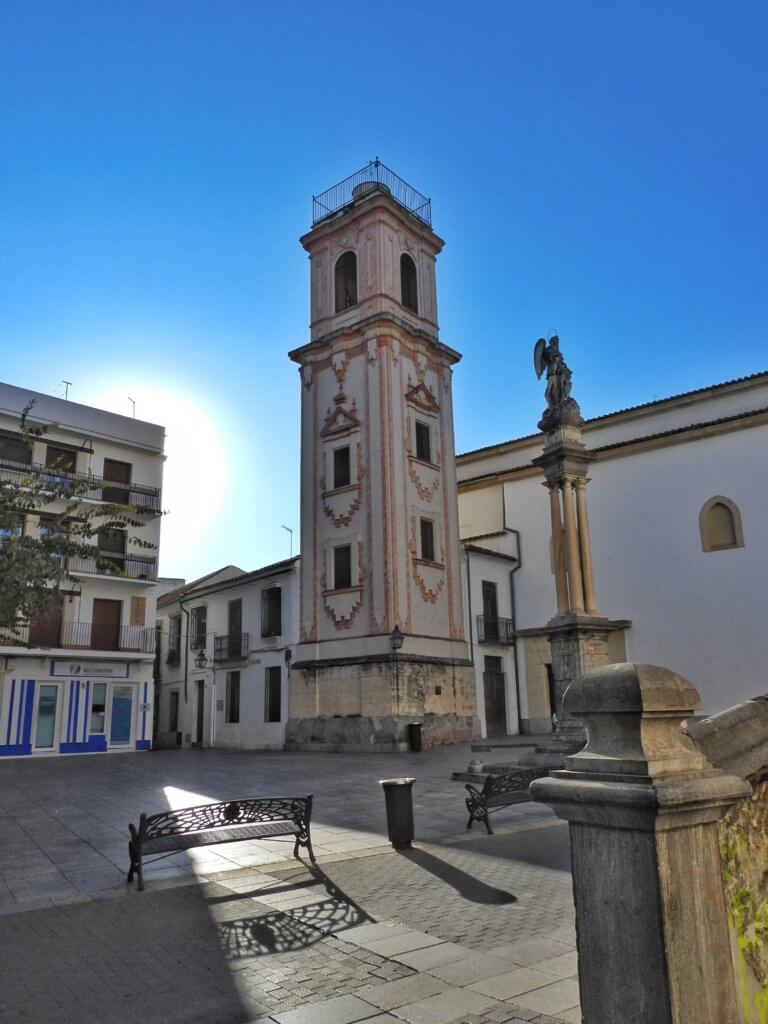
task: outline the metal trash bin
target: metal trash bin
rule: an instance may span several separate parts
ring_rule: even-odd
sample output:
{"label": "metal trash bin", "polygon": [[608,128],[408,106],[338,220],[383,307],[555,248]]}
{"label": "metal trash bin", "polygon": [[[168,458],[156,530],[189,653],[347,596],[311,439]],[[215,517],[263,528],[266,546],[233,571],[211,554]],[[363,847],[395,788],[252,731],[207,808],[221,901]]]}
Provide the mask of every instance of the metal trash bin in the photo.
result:
{"label": "metal trash bin", "polygon": [[422,722],[417,723],[409,723],[407,726],[407,733],[409,749],[414,752],[420,752],[422,749]]}
{"label": "metal trash bin", "polygon": [[388,834],[389,841],[395,849],[403,849],[410,848],[414,835],[414,825],[412,795],[412,786],[415,778],[398,778],[379,781],[384,788]]}

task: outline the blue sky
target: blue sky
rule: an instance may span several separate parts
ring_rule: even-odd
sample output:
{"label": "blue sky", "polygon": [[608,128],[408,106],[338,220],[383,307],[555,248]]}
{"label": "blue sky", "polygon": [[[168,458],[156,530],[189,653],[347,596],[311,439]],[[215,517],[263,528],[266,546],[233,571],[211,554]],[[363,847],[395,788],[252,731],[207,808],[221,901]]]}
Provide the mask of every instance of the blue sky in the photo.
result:
{"label": "blue sky", "polygon": [[4,0],[0,14],[0,379],[53,394],[72,380],[70,397],[128,413],[134,396],[139,417],[167,423],[169,456],[161,571],[189,578],[231,561],[248,569],[288,554],[288,536],[280,527],[298,525],[298,381],[285,352],[308,339],[307,262],[297,239],[309,226],[312,197],[376,155],[433,200],[434,227],[447,243],[438,265],[441,337],[465,355],[455,374],[456,438],[461,451],[533,431],[544,400],[530,363],[536,337],[557,328],[585,416],[768,368],[765,228],[768,100],[765,60],[768,7],[764,2],[608,2],[388,3],[134,0],[130,3]]}

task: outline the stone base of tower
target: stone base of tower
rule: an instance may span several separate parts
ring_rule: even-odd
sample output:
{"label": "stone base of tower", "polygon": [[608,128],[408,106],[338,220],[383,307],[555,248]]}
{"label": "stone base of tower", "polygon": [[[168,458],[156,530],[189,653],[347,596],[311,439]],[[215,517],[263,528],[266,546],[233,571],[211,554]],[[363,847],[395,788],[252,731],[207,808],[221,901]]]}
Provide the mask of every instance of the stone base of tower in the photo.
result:
{"label": "stone base of tower", "polygon": [[297,663],[291,667],[290,706],[285,749],[297,751],[368,752],[394,752],[409,750],[408,724],[422,724],[422,742],[425,747],[470,741],[480,737],[480,727],[476,711],[474,670],[471,663],[403,656],[396,659],[379,657],[365,660],[340,659]]}

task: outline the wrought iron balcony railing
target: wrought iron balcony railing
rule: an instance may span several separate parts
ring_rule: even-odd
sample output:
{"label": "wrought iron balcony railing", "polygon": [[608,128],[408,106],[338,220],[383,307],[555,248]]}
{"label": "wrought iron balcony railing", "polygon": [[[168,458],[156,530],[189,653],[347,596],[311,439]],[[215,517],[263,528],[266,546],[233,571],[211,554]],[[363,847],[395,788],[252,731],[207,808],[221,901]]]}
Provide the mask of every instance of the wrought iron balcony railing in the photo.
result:
{"label": "wrought iron balcony railing", "polygon": [[507,618],[477,615],[477,635],[478,643],[491,643],[503,645],[509,645],[514,644],[514,621]]}
{"label": "wrought iron balcony railing", "polygon": [[236,634],[218,635],[214,637],[214,662],[220,662],[243,659],[247,657],[248,653],[249,637],[248,633]]}
{"label": "wrought iron balcony railing", "polygon": [[85,573],[112,576],[122,576],[132,579],[153,581],[157,579],[157,559],[153,556],[146,556],[133,553],[125,553],[98,551],[93,558],[68,558],[68,569],[72,574]]}
{"label": "wrought iron balcony railing", "polygon": [[385,188],[395,201],[426,224],[431,227],[431,201],[409,185],[377,158],[352,175],[313,198],[313,225],[332,215],[361,197],[371,188],[377,185]]}
{"label": "wrought iron balcony railing", "polygon": [[87,488],[81,492],[84,498],[116,504],[130,505],[138,510],[160,513],[161,509],[159,489],[148,485],[120,483],[87,474],[74,472],[65,472],[36,463],[19,462],[0,455],[0,481],[8,481],[21,486],[30,474],[43,476],[47,482],[65,487],[76,484],[88,484]]}
{"label": "wrought iron balcony railing", "polygon": [[86,650],[139,652],[153,654],[155,649],[155,629],[151,627],[131,626],[114,626],[107,624],[83,622],[53,622],[20,627],[0,627],[0,646],[20,646],[52,649],[56,648]]}

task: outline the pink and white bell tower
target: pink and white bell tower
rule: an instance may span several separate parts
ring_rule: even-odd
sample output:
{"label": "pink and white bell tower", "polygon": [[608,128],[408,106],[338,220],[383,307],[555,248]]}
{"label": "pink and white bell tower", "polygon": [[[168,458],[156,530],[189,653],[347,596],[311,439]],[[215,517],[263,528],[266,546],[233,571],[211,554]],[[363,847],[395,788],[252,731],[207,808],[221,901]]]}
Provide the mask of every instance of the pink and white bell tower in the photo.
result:
{"label": "pink and white bell tower", "polygon": [[[301,590],[300,643],[292,668],[287,746],[294,749],[403,749],[409,723],[422,722],[425,744],[465,740],[477,735],[474,676],[464,634],[452,402],[452,368],[461,355],[438,340],[435,264],[444,242],[431,230],[430,202],[377,161],[314,199],[313,227],[301,240],[311,259],[311,341],[289,354],[301,367]],[[399,639],[395,627],[403,634],[401,650],[392,652]]]}

